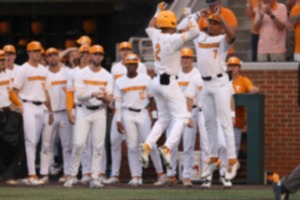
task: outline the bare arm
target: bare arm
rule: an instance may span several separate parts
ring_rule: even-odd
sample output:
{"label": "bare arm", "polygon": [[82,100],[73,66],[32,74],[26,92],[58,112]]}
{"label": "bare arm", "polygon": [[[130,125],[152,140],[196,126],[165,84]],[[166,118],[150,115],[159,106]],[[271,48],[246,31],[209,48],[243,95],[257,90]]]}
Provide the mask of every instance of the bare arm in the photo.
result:
{"label": "bare arm", "polygon": [[192,112],[193,102],[194,100],[191,98],[187,97],[187,102],[186,100],[188,112]]}
{"label": "bare arm", "polygon": [[236,38],[235,32],[228,24],[220,14],[217,15],[220,21],[224,28],[226,35],[226,39],[227,43],[232,44],[233,44]]}

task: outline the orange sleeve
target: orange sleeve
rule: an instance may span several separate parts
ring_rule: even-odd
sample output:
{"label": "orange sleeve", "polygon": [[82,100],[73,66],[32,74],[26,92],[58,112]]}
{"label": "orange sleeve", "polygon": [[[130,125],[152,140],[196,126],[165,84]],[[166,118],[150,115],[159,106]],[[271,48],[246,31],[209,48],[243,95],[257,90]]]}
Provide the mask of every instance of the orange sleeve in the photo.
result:
{"label": "orange sleeve", "polygon": [[205,22],[205,18],[201,17],[198,22],[198,24],[200,31],[203,31],[204,27],[204,22],[205,24],[204,20]]}
{"label": "orange sleeve", "polygon": [[290,13],[290,17],[297,16],[299,12],[299,9],[296,8],[300,8],[295,6],[294,6],[291,11]]}
{"label": "orange sleeve", "polygon": [[225,8],[222,8],[221,14],[226,22],[227,22],[229,26],[236,26],[236,27],[238,26],[238,22],[236,17],[234,13],[229,9]]}
{"label": "orange sleeve", "polygon": [[21,102],[15,93],[11,90],[9,92],[9,98],[12,103],[17,106],[21,106],[23,104]]}
{"label": "orange sleeve", "polygon": [[251,91],[253,88],[253,84],[249,78],[245,77],[244,79],[245,87],[246,92],[251,92]]}
{"label": "orange sleeve", "polygon": [[67,91],[66,96],[66,109],[67,111],[71,111],[73,109],[74,105],[74,92],[72,91]]}

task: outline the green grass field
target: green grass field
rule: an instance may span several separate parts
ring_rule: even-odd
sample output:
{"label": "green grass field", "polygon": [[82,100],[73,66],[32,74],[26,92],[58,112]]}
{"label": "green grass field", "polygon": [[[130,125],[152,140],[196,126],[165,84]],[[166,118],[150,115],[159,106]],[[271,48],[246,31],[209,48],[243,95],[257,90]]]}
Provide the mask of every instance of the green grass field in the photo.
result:
{"label": "green grass field", "polygon": [[[140,189],[130,188],[114,188],[96,189],[98,190],[84,188],[80,187],[71,189],[67,189],[56,186],[54,187],[42,187],[38,188],[26,187],[0,187],[0,199],[3,200],[205,200],[269,200],[273,200],[274,196],[270,188],[256,189],[245,189],[241,188],[229,190],[218,189],[216,190],[209,190],[173,188],[152,189],[144,188]],[[294,200],[300,199],[300,195],[294,195],[289,199]]]}

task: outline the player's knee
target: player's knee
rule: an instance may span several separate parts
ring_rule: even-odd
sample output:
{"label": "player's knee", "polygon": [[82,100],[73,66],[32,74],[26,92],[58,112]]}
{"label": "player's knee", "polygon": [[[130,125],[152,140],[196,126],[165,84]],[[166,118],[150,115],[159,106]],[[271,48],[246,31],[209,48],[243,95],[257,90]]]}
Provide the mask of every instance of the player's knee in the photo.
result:
{"label": "player's knee", "polygon": [[73,147],[74,154],[79,155],[83,150],[84,145],[82,144],[74,144]]}
{"label": "player's knee", "polygon": [[47,147],[43,147],[41,150],[42,154],[50,154],[51,153],[51,149],[50,146],[45,146]]}

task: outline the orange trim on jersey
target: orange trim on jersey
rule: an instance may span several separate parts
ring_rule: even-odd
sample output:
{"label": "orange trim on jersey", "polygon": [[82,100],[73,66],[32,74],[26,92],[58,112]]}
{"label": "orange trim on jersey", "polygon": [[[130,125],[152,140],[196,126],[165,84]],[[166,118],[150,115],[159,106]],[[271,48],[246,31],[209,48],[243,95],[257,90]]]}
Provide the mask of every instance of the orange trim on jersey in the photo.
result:
{"label": "orange trim on jersey", "polygon": [[66,85],[67,83],[67,81],[65,80],[58,80],[60,81],[55,81],[51,82],[52,87],[53,86],[58,85]]}
{"label": "orange trim on jersey", "polygon": [[46,77],[44,76],[32,76],[27,78],[29,82],[30,81],[45,81],[46,79]]}
{"label": "orange trim on jersey", "polygon": [[114,75],[114,78],[117,79],[121,77],[122,76],[124,75],[122,74],[118,74]]}
{"label": "orange trim on jersey", "polygon": [[12,103],[17,106],[21,106],[23,104],[21,102],[15,93],[11,90],[9,92],[9,98]]}
{"label": "orange trim on jersey", "polygon": [[0,86],[9,85],[10,83],[10,81],[8,80],[4,80],[6,81],[0,81]]}
{"label": "orange trim on jersey", "polygon": [[200,91],[204,88],[201,86],[199,86],[197,87],[198,91]]}
{"label": "orange trim on jersey", "polygon": [[187,87],[189,84],[189,82],[178,82],[178,85],[181,87]]}
{"label": "orange trim on jersey", "polygon": [[66,109],[67,111],[71,111],[73,109],[74,105],[74,92],[72,91],[67,91],[66,94]]}
{"label": "orange trim on jersey", "polygon": [[106,86],[107,84],[107,82],[101,81],[87,80],[83,80],[83,83],[87,85],[95,85]]}
{"label": "orange trim on jersey", "polygon": [[146,86],[134,86],[130,87],[122,89],[123,90],[121,91],[126,93],[132,91],[145,90],[146,88]]}
{"label": "orange trim on jersey", "polygon": [[207,44],[203,43],[199,43],[198,46],[198,47],[203,48],[219,48],[220,47],[220,43],[211,43]]}

